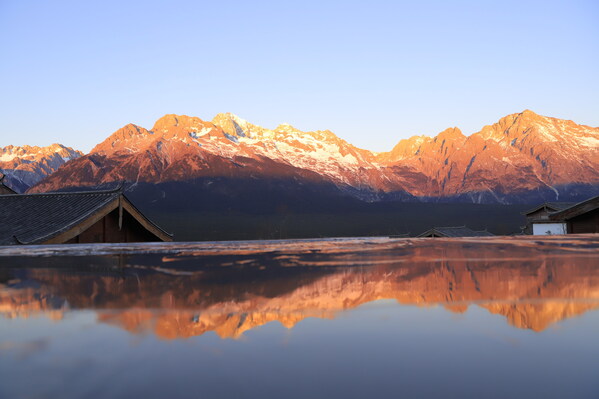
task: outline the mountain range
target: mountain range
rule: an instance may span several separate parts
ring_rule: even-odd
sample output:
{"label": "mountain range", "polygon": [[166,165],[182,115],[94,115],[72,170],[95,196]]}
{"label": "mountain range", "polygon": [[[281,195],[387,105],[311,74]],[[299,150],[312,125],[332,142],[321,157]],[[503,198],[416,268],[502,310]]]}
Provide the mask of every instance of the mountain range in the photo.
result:
{"label": "mountain range", "polygon": [[54,144],[45,147],[31,146],[15,146],[11,145],[4,147],[0,147],[0,170],[6,177],[5,183],[18,192],[23,192],[57,170],[61,166],[67,162],[83,155],[83,153],[60,144]]}
{"label": "mountain range", "polygon": [[[13,186],[20,188],[33,185],[30,191],[39,192],[98,185],[124,180],[134,187],[139,184],[167,184],[199,181],[209,185],[211,179],[230,179],[248,181],[278,180],[300,185],[318,186],[366,201],[402,200],[407,201],[453,201],[481,203],[529,203],[544,200],[578,200],[599,193],[599,128],[580,125],[570,121],[547,117],[526,110],[520,113],[509,115],[469,136],[465,136],[458,128],[448,128],[434,137],[416,136],[399,142],[391,151],[378,153],[355,147],[328,130],[304,132],[286,124],[270,129],[260,127],[229,113],[218,114],[209,122],[196,117],[169,114],[159,119],[150,130],[133,124],[127,125],[115,132],[85,155],[57,144],[48,148],[45,157],[27,159],[24,154],[42,153],[38,147],[25,147],[17,152],[13,146],[3,149],[0,166]],[[33,179],[33,170],[39,171]]]}

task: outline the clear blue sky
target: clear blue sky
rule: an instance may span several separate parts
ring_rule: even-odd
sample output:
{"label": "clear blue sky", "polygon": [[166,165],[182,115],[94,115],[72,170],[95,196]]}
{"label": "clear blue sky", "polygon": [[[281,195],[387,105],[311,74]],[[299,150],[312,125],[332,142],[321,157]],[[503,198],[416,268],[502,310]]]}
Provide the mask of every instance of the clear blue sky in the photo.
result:
{"label": "clear blue sky", "polygon": [[401,139],[418,133],[432,135],[448,127],[457,125],[468,135],[504,116],[527,108],[544,115],[560,117],[599,127],[599,1],[299,1],[52,1],[0,0],[0,146],[11,144],[46,145],[56,141],[86,151],[129,121],[150,128],[155,120],[167,113],[187,114],[209,120],[218,112],[232,112],[254,123],[271,128],[285,121],[303,130],[328,129],[357,146],[377,151],[388,150]]}

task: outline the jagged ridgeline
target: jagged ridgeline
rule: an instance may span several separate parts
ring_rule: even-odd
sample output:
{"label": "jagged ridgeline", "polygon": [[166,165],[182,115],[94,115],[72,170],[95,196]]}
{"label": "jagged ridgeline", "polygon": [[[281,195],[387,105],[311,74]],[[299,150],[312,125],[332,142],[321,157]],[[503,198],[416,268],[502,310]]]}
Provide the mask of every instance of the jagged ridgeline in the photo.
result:
{"label": "jagged ridgeline", "polygon": [[158,120],[150,130],[131,124],[121,128],[95,147],[89,154],[72,161],[34,187],[34,191],[58,190],[68,186],[88,186],[120,180],[151,183],[178,182],[207,177],[246,178],[253,179],[274,178],[333,185],[341,191],[362,200],[415,199],[433,201],[449,199],[481,203],[512,203],[533,202],[544,199],[559,200],[588,197],[599,182],[599,129],[580,125],[573,122],[537,115],[532,110],[507,116],[467,138],[456,128],[447,129],[435,137],[417,136],[400,142],[390,152],[376,153],[355,147],[329,131],[302,132],[289,125],[281,125],[273,130],[254,125],[231,114],[219,114],[210,123],[195,117],[167,115]]}
{"label": "jagged ridgeline", "polygon": [[44,178],[54,172],[61,166],[70,160],[80,157],[84,153],[59,144],[53,144],[47,147],[29,146],[16,146],[10,145],[0,149],[0,171],[5,176],[2,182],[18,192],[24,192]]}
{"label": "jagged ridgeline", "polygon": [[[271,130],[252,124],[232,114],[219,114],[210,123],[196,117],[169,115],[160,118],[150,130],[131,124],[116,131],[86,155],[77,154],[60,157],[68,163],[48,172],[49,176],[36,183],[32,180],[19,184],[18,189],[35,183],[30,192],[41,192],[95,186],[127,180],[130,195],[137,198],[141,206],[159,213],[198,213],[261,215],[284,215],[302,213],[355,214],[349,219],[363,226],[369,221],[358,222],[360,213],[389,212],[396,202],[430,203],[529,204],[547,200],[578,201],[599,193],[599,129],[564,120],[542,116],[527,110],[507,116],[467,137],[457,128],[450,128],[433,137],[417,136],[401,141],[389,152],[377,153],[355,147],[328,130],[303,132],[285,123]],[[0,167],[7,175],[7,181],[14,186],[15,166],[23,156],[6,155],[2,157],[12,164],[1,163]],[[439,205],[432,221],[424,227],[450,223],[450,217],[442,216],[451,210]],[[433,207],[425,206],[417,214],[428,220],[426,216]],[[473,221],[487,228],[490,222],[483,217]],[[413,228],[404,220],[406,228],[396,227],[397,233]],[[396,217],[409,220],[411,216],[402,214]],[[36,160],[25,163],[32,169]],[[519,222],[511,221],[512,231]],[[273,224],[283,223],[277,218]],[[462,217],[457,223],[465,224]]]}

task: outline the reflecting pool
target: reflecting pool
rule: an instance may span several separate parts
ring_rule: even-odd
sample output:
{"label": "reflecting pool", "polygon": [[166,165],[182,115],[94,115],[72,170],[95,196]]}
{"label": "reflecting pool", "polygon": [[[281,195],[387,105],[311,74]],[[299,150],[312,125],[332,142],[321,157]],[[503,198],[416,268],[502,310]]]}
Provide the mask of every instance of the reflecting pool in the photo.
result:
{"label": "reflecting pool", "polygon": [[599,235],[536,238],[418,239],[357,239],[115,245],[85,245],[0,248],[0,398],[198,398],[288,397],[293,398],[437,397],[516,398],[520,397],[597,398],[599,389]]}

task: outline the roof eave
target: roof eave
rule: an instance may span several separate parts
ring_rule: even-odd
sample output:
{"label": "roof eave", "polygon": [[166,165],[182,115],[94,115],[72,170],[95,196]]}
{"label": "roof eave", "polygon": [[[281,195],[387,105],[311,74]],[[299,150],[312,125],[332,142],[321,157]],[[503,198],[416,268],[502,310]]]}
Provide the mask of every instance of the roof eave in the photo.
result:
{"label": "roof eave", "polygon": [[138,209],[133,204],[124,194],[122,196],[124,208],[145,228],[161,240],[165,242],[172,242],[174,235],[165,231],[147,217]]}
{"label": "roof eave", "polygon": [[560,220],[564,221],[581,215],[585,213],[590,212],[599,208],[599,196],[595,196],[566,209],[550,214],[549,217],[550,220]]}

